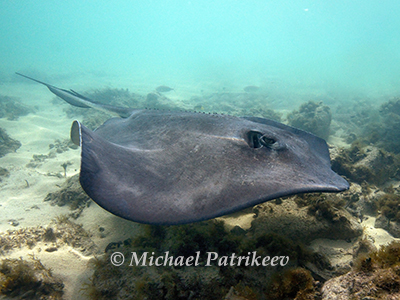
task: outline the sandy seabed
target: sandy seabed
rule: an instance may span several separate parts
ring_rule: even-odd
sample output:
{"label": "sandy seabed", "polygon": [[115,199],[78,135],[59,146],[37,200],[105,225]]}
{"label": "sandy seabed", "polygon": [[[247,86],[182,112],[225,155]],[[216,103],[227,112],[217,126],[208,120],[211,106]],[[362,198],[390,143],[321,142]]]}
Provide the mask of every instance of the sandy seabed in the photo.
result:
{"label": "sandy seabed", "polygon": [[[15,97],[22,103],[35,108],[35,112],[12,121],[5,119],[0,119],[0,127],[4,129],[10,137],[21,142],[21,146],[15,153],[9,153],[0,159],[0,166],[8,170],[10,174],[0,182],[0,234],[12,230],[16,230],[27,227],[46,226],[57,217],[71,212],[68,206],[53,206],[43,201],[47,194],[59,190],[61,185],[66,181],[62,164],[66,162],[70,163],[66,173],[67,178],[79,173],[80,161],[80,150],[71,149],[38,163],[36,167],[27,166],[33,159],[33,155],[47,155],[50,151],[49,144],[54,144],[56,140],[64,141],[69,138],[69,130],[74,119],[69,119],[63,109],[65,104],[55,105],[51,103],[54,97],[45,87],[28,85],[9,88],[3,95]],[[33,249],[26,247],[9,251],[2,258],[21,258],[28,260],[32,254],[41,261],[46,268],[51,268],[53,274],[61,279],[65,285],[64,290],[64,299],[86,299],[85,295],[80,291],[83,282],[87,282],[93,271],[86,264],[94,255],[85,256],[74,248],[64,245],[54,252],[47,252],[43,250],[48,246],[43,242],[39,242]],[[93,236],[93,240],[100,249],[104,249],[108,243],[132,237],[139,228],[137,224],[119,218],[105,211],[93,202],[75,222],[82,224],[85,230],[91,232],[98,231],[99,226],[114,232],[106,237]]]}
{"label": "sandy seabed", "polygon": [[[0,158],[0,166],[7,169],[11,174],[0,182],[0,233],[27,227],[41,226],[46,227],[55,217],[72,212],[67,206],[59,207],[43,201],[47,194],[58,190],[66,180],[62,164],[69,162],[66,174],[67,178],[79,173],[80,161],[80,150],[71,149],[61,153],[57,153],[55,157],[46,159],[35,167],[26,166],[32,161],[34,155],[47,155],[50,151],[49,145],[54,144],[56,140],[64,141],[69,138],[69,131],[74,118],[68,118],[63,109],[68,106],[65,104],[55,105],[53,101],[54,97],[44,86],[15,84],[3,90],[3,95],[19,98],[22,103],[35,108],[35,112],[12,121],[0,118],[0,125],[12,138],[21,142],[21,147],[14,153],[10,153]],[[44,266],[51,269],[54,275],[60,278],[65,285],[64,290],[64,299],[87,299],[82,290],[82,284],[88,282],[93,271],[87,263],[94,255],[86,256],[72,247],[64,245],[53,252],[43,251],[47,246],[44,242],[40,242],[31,249],[27,247],[11,250],[1,258],[21,258],[29,260],[31,254],[40,259]],[[131,237],[140,232],[140,226],[135,223],[118,218],[92,203],[75,222],[82,224],[85,230],[91,232],[98,232],[99,227],[106,228],[110,234],[103,236],[93,235],[92,239],[99,249],[104,249],[108,243],[123,240]],[[385,230],[373,228],[373,219],[369,218],[368,223],[364,224],[365,234],[373,237],[376,245],[382,245],[394,240]],[[229,217],[223,218],[229,227],[239,225],[245,229],[249,229],[253,214],[239,214]],[[329,241],[329,247],[341,247],[341,241]],[[327,241],[321,240],[312,246],[318,248],[318,243],[327,245]],[[81,116],[75,116],[78,121]],[[101,250],[97,255],[103,254]]]}

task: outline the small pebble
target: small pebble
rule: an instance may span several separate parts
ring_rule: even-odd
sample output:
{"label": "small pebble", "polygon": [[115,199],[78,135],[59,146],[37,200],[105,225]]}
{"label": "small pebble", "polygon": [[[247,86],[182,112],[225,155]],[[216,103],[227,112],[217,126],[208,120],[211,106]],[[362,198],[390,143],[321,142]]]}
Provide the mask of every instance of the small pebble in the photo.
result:
{"label": "small pebble", "polygon": [[14,226],[18,226],[19,225],[19,221],[18,221],[14,219],[11,219],[7,221],[10,225]]}
{"label": "small pebble", "polygon": [[58,248],[56,247],[49,247],[44,250],[48,252],[53,252],[58,250]]}

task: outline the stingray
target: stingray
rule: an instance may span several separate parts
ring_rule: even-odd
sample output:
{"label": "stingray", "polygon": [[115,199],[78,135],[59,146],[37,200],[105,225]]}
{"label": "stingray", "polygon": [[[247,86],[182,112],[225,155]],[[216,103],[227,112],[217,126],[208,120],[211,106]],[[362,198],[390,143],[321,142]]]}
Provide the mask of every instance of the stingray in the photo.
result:
{"label": "stingray", "polygon": [[85,192],[104,209],[120,217],[140,223],[169,225],[189,223],[209,219],[238,211],[275,198],[309,192],[340,192],[349,189],[349,183],[331,169],[328,147],[324,140],[312,134],[268,119],[253,117],[240,117],[218,114],[126,108],[100,104],[72,90],[61,89],[21,74],[16,73],[45,85],[53,93],[72,105],[84,108],[93,108],[107,111],[119,115],[109,120],[92,132],[78,121],[74,121],[71,128],[71,140],[81,148],[80,183]]}

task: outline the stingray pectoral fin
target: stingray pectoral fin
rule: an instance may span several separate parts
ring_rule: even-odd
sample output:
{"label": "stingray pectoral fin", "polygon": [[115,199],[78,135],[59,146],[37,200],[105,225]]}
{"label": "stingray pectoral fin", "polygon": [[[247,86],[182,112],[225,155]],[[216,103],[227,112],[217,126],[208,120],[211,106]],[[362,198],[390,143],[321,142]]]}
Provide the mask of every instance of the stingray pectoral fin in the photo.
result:
{"label": "stingray pectoral fin", "polygon": [[[164,212],[155,213],[162,208],[155,202],[149,202],[146,196],[152,195],[152,191],[147,189],[143,189],[142,185],[151,181],[150,175],[146,173],[145,166],[149,164],[146,154],[108,141],[96,132],[90,130],[78,122],[73,123],[71,136],[76,140],[80,136],[81,146],[81,161],[80,182],[83,189],[88,195],[93,200],[104,209],[118,216],[132,221],[144,223],[160,223],[159,216],[165,216]],[[159,182],[155,182],[152,186],[157,187]]]}

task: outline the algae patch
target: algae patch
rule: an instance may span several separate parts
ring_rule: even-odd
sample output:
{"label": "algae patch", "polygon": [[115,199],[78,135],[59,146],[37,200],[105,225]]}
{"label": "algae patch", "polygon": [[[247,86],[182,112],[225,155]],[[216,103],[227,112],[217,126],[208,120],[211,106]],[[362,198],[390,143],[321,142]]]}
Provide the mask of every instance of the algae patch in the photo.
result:
{"label": "algae patch", "polygon": [[289,125],[298,128],[302,129],[306,131],[311,132],[320,137],[326,139],[329,137],[330,132],[330,128],[332,116],[331,115],[330,108],[321,102],[317,103],[312,101],[310,101],[301,105],[298,111],[294,111],[288,114],[287,118]]}
{"label": "algae patch", "polygon": [[38,243],[42,243],[41,246],[45,248],[45,252],[47,248],[55,247],[58,248],[64,245],[71,246],[86,255],[90,255],[98,251],[97,247],[91,239],[91,234],[85,231],[82,226],[73,222],[66,217],[60,217],[53,221],[46,227],[41,226],[24,228],[17,230],[9,230],[6,232],[0,234],[0,254],[3,255],[15,249],[18,249],[22,247],[27,247],[32,250]]}
{"label": "algae patch", "polygon": [[[289,240],[276,234],[268,234],[253,230],[245,231],[237,234],[237,230],[227,231],[221,221],[213,220],[199,223],[176,226],[158,226],[144,225],[144,234],[124,241],[110,244],[106,249],[106,254],[102,257],[93,260],[94,273],[90,283],[86,284],[85,291],[93,299],[224,299],[269,299],[270,292],[268,282],[271,282],[273,274],[303,265],[307,262],[317,263],[320,268],[330,268],[329,264],[320,256],[306,249],[300,244]],[[180,256],[187,257],[198,251],[204,254],[208,252],[217,252],[219,256],[235,254],[239,256],[245,256],[254,251],[261,256],[277,256],[281,255],[290,256],[290,262],[284,267],[220,266],[216,264],[206,267],[201,264],[197,267],[191,266],[174,266],[144,267],[135,265],[129,266],[129,262],[117,267],[110,263],[111,256],[115,251],[123,253],[126,258],[130,256],[132,252],[136,252],[139,257],[145,252],[154,252],[154,256],[164,255],[165,251],[169,251],[169,255],[176,257]],[[304,285],[298,286],[297,292],[311,294],[316,292],[310,271],[297,270],[291,275],[284,275],[286,286],[290,280],[297,284],[305,279]],[[282,295],[295,293],[294,289]]]}
{"label": "algae patch", "polygon": [[382,247],[379,251],[374,251],[366,255],[361,255],[356,261],[352,271],[344,275],[332,279],[325,283],[322,292],[324,299],[336,299],[339,295],[348,299],[360,300],[365,299],[400,299],[400,242],[396,241]]}
{"label": "algae patch", "polygon": [[34,110],[22,104],[16,99],[12,97],[0,95],[0,118],[6,118],[9,120],[16,120],[21,116],[27,115],[29,113],[33,111]]}
{"label": "algae patch", "polygon": [[69,206],[73,212],[69,215],[75,219],[81,214],[83,209],[90,206],[91,200],[83,190],[80,185],[79,180],[79,175],[74,175],[66,180],[66,182],[62,185],[60,190],[50,193],[45,197],[44,201],[48,202],[52,205],[64,206],[65,205]]}
{"label": "algae patch", "polygon": [[11,152],[14,152],[21,147],[21,143],[20,142],[16,140],[11,138],[6,132],[4,129],[0,128],[0,157],[2,157]]}
{"label": "algae patch", "polygon": [[32,255],[30,260],[16,259],[2,259],[0,263],[0,295],[4,295],[16,299],[30,299],[34,300],[39,299],[53,299],[55,300],[62,299],[64,285],[61,280],[53,276],[51,270],[45,267],[38,259],[33,256]]}

